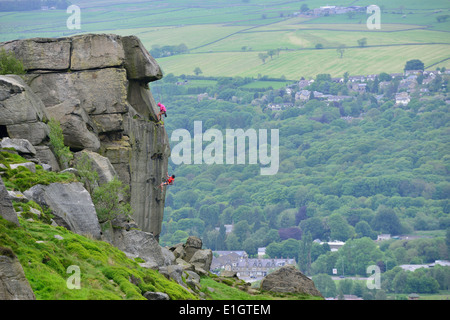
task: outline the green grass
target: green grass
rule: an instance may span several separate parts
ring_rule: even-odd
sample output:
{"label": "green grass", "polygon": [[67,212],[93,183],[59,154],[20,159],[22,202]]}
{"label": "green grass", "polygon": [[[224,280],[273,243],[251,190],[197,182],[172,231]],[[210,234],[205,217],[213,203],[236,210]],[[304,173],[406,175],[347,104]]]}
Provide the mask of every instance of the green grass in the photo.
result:
{"label": "green grass", "polygon": [[[0,247],[11,249],[19,259],[30,285],[38,300],[145,300],[142,294],[147,291],[167,292],[171,299],[196,299],[196,297],[174,282],[167,279],[154,270],[141,268],[135,261],[127,258],[123,252],[105,242],[90,239],[73,233],[62,227],[54,227],[38,221],[30,221],[19,218],[20,228],[0,217]],[[67,272],[69,266],[79,266],[81,274],[81,282],[80,289],[68,289],[67,281],[71,274]],[[132,276],[137,279],[138,285],[132,284],[129,280]],[[55,239],[55,235],[63,236],[63,240]]]}
{"label": "green grass", "polygon": [[[258,52],[231,52],[188,54],[157,59],[165,73],[172,73],[176,75],[185,74],[192,74],[195,67],[200,67],[204,76],[228,76],[255,77],[259,74],[275,78],[285,77],[291,80],[300,79],[302,76],[306,78],[314,78],[317,74],[328,73],[335,77],[341,76],[347,71],[353,75],[359,75],[402,72],[406,62],[409,60],[418,58],[424,62],[426,66],[436,63],[448,57],[448,45],[413,45],[409,46],[358,48],[347,48],[342,59],[339,58],[336,49],[304,50],[281,52],[279,56],[272,59],[268,58],[264,65],[258,56]],[[439,66],[450,67],[450,62],[446,61]]]}
{"label": "green grass", "polygon": [[[188,291],[173,281],[167,279],[156,271],[140,267],[137,262],[126,257],[124,253],[107,243],[102,241],[94,240],[75,234],[62,227],[56,227],[34,220],[19,218],[20,227],[7,221],[0,217],[0,252],[13,252],[18,258],[24,270],[25,275],[35,295],[37,300],[145,300],[142,294],[148,291],[167,293],[172,300],[197,300],[198,296]],[[245,281],[233,279],[220,280],[217,276],[203,276],[201,280],[201,292],[206,293],[206,300],[307,300],[320,298],[298,294],[279,294],[254,290],[250,293],[246,291]],[[67,284],[72,272],[68,272],[70,266],[77,266],[80,271],[81,280],[79,289],[70,289]],[[55,235],[61,236],[63,240],[55,239]],[[135,279],[132,284],[131,278]]]}
{"label": "green grass", "polygon": [[207,296],[213,300],[286,300],[321,300],[321,298],[302,294],[282,293],[266,292],[255,289],[250,293],[245,290],[239,289],[239,286],[242,286],[243,281],[231,278],[220,278],[215,276],[213,277],[205,277],[201,278],[201,282],[202,290]]}
{"label": "green grass", "polygon": [[7,167],[7,169],[0,168],[5,185],[8,190],[22,191],[22,192],[38,184],[47,185],[58,182],[63,183],[74,182],[76,179],[73,173],[61,173],[45,171],[42,166],[36,164],[36,172],[32,172],[27,168],[21,166],[15,169],[10,169],[11,164],[30,162],[18,155],[7,152],[0,152],[0,163]]}

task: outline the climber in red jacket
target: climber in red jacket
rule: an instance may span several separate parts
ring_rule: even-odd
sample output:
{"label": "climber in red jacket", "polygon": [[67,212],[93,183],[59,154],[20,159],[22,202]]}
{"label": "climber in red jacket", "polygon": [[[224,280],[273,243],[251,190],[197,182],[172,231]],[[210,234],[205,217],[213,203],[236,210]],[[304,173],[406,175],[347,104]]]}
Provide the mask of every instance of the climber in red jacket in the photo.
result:
{"label": "climber in red jacket", "polygon": [[163,186],[166,185],[172,185],[174,183],[175,175],[169,176],[167,172],[166,175],[167,173],[167,180],[160,185],[161,191],[163,191]]}

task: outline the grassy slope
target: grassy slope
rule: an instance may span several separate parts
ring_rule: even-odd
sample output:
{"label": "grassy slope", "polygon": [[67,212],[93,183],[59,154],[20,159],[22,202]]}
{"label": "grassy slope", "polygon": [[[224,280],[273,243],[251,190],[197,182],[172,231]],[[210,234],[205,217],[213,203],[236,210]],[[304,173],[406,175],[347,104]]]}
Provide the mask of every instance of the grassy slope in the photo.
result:
{"label": "grassy slope", "polygon": [[[35,295],[38,300],[145,300],[143,294],[148,291],[167,293],[172,300],[198,300],[200,292],[189,292],[181,286],[153,270],[140,267],[137,261],[127,258],[125,254],[106,242],[95,240],[74,233],[62,227],[50,226],[51,213],[32,201],[25,203],[14,202],[15,211],[22,213],[19,219],[20,227],[0,217],[0,248],[10,248],[18,258]],[[9,190],[24,190],[38,183],[48,184],[56,181],[61,183],[74,181],[74,176],[43,171],[41,167],[34,173],[25,168],[10,170],[10,164],[27,162],[18,155],[0,151],[0,163],[8,168],[1,169],[3,181]],[[285,299],[283,295],[274,296],[269,294],[256,292],[252,294],[234,287],[234,281],[215,281],[205,276],[202,280],[202,289],[207,299],[222,300]],[[70,266],[79,266],[81,278],[80,289],[68,289],[67,282],[73,273],[67,271]],[[287,295],[288,299],[312,299],[307,296]],[[40,212],[40,218],[32,211],[32,207]],[[54,237],[59,235],[63,240]],[[131,284],[130,277],[135,279]]]}
{"label": "grassy slope", "polygon": [[[36,220],[31,221],[19,218],[20,228],[0,217],[0,246],[12,249],[19,259],[29,282],[38,300],[145,300],[142,294],[148,291],[166,292],[172,300],[198,300],[198,293],[191,293],[173,281],[167,279],[156,271],[140,267],[137,262],[126,257],[124,253],[107,243],[102,241],[93,240],[73,233],[62,227],[54,227]],[[242,285],[242,281],[224,280],[214,276],[201,278],[202,291],[207,300],[271,300],[278,299],[299,300],[319,299],[311,296],[288,294],[273,294],[256,290],[252,294],[238,287]],[[73,273],[67,273],[69,266],[79,266],[81,274],[81,280],[80,289],[69,289],[66,284]],[[138,281],[137,285],[130,283],[131,276]],[[55,235],[63,236],[63,240],[55,239]]]}
{"label": "grassy slope", "polygon": [[[54,227],[38,221],[19,220],[22,227],[18,227],[0,218],[0,246],[11,248],[18,257],[23,267],[26,276],[38,300],[100,300],[145,299],[141,294],[147,291],[155,291],[166,292],[173,299],[196,299],[196,297],[172,281],[168,280],[157,272],[153,270],[141,268],[138,263],[127,258],[124,253],[105,242],[93,240],[73,233],[61,227]],[[66,282],[71,274],[66,271],[69,266],[79,266],[81,274],[81,289],[68,289]],[[132,276],[140,280],[140,285],[133,285],[128,279]],[[55,235],[63,236],[63,240],[55,239]]]}

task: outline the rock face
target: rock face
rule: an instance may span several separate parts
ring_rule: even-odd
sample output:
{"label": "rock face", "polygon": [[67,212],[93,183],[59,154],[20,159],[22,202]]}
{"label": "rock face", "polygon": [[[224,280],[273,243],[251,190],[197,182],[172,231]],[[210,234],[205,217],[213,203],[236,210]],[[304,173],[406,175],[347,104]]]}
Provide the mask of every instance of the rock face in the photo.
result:
{"label": "rock face", "polygon": [[12,75],[10,76],[0,76],[0,125],[5,127],[10,138],[16,138],[25,139],[36,145],[40,144],[47,138],[49,130],[47,125],[43,121],[47,121],[47,114],[43,103],[32,90],[19,76]]}
{"label": "rock face", "polygon": [[93,204],[90,195],[80,182],[66,184],[54,183],[47,186],[37,185],[24,192],[25,196],[39,204],[50,208],[58,225],[63,226],[72,231],[79,234],[86,234],[90,235],[96,239],[100,239],[101,235],[101,231],[94,205]]}
{"label": "rock face", "polygon": [[20,225],[18,219],[17,215],[14,209],[7,190],[4,184],[2,179],[0,177],[0,216],[6,220],[7,220],[14,223],[19,226]]}
{"label": "rock face", "polygon": [[29,140],[36,150],[36,155],[42,163],[44,158],[55,171],[57,165],[49,152],[49,129],[46,123],[51,117],[61,122],[65,143],[75,152],[84,150],[98,153],[102,156],[108,158],[120,180],[130,186],[130,202],[132,206],[134,220],[143,231],[151,233],[158,240],[161,229],[165,199],[165,194],[157,187],[165,177],[170,151],[168,137],[164,128],[156,124],[158,109],[147,84],[162,78],[161,69],[136,36],[123,36],[104,34],[87,34],[72,37],[53,39],[37,38],[0,43],[0,47],[15,53],[16,57],[23,61],[27,74],[23,76],[24,80],[17,76],[0,76],[0,138],[8,137]]}
{"label": "rock face", "polygon": [[313,281],[307,277],[293,266],[285,266],[272,273],[268,275],[262,280],[261,285],[262,290],[278,292],[298,293],[302,293],[314,296],[323,297],[319,291],[316,288]]}
{"label": "rock face", "polygon": [[22,266],[17,258],[10,249],[0,247],[0,300],[35,300],[35,296],[25,276]]}

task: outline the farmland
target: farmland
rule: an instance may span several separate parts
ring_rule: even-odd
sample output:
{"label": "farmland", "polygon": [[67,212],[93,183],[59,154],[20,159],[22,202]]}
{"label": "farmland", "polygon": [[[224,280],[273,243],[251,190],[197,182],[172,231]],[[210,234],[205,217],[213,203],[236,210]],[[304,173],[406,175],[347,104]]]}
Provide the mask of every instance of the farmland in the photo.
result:
{"label": "farmland", "polygon": [[[203,76],[282,77],[293,80],[303,77],[312,78],[321,73],[328,73],[335,77],[347,72],[354,74],[370,74],[382,71],[390,73],[401,72],[408,59],[421,59],[427,68],[450,67],[449,41],[450,19],[439,22],[437,17],[448,14],[449,8],[446,0],[420,1],[377,1],[381,9],[381,29],[369,30],[366,25],[367,15],[364,11],[351,16],[344,14],[325,16],[297,15],[302,5],[307,4],[310,9],[328,5],[327,1],[293,1],[287,2],[278,0],[188,1],[134,1],[126,4],[114,0],[108,1],[78,1],[81,11],[81,30],[69,30],[65,24],[70,15],[63,10],[41,10],[25,12],[0,12],[0,42],[19,38],[68,36],[80,33],[115,33],[121,35],[134,34],[140,38],[149,51],[154,46],[171,46],[185,44],[190,52],[157,59],[165,74],[192,74],[196,67],[200,68]],[[352,5],[365,6],[372,3],[364,0],[356,1],[341,0],[338,4],[344,6]],[[263,60],[261,56],[274,49],[276,54]],[[345,47],[342,58],[336,48]],[[361,39],[366,39],[363,46],[357,42]]]}

